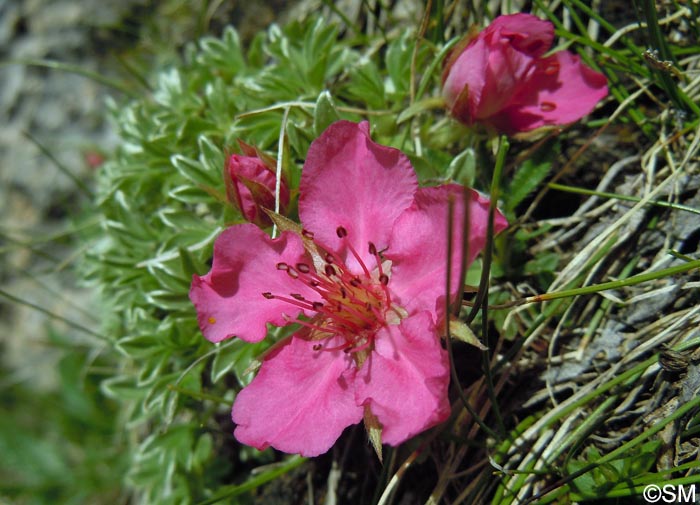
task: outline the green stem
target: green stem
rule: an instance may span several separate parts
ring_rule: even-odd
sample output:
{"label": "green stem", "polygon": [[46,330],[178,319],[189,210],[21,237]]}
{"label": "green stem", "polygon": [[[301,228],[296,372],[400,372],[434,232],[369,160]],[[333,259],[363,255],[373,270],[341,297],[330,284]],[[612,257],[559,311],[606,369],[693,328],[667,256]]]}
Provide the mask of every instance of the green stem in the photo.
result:
{"label": "green stem", "polygon": [[[640,202],[642,198],[634,196],[603,192],[592,190],[553,183],[549,183],[548,188],[568,192],[614,199],[625,201]],[[651,205],[685,211],[700,215],[700,210],[689,206],[662,201],[654,200],[646,202]]]}
{"label": "green stem", "polygon": [[700,267],[700,260],[696,260],[664,269],[658,271],[635,275],[626,279],[609,282],[590,286],[543,294],[525,298],[521,303],[533,303],[588,294],[635,285],[640,283],[649,281],[690,271]]}
{"label": "green stem", "polygon": [[138,98],[139,95],[118,81],[111,79],[97,72],[91,71],[79,66],[56,61],[36,59],[18,59],[10,60],[0,61],[0,66],[16,64],[19,65],[36,66],[59,70],[83,76],[114,89],[119,91],[132,98]]}

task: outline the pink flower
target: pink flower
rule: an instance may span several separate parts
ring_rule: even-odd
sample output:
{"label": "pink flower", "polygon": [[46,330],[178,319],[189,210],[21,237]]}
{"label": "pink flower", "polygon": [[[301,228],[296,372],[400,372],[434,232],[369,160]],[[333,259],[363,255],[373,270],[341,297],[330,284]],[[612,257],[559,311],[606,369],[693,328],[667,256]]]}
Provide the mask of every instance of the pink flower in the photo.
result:
{"label": "pink flower", "polygon": [[599,101],[608,94],[606,77],[583,64],[579,57],[567,51],[562,51],[543,57],[552,45],[554,32],[552,24],[531,15],[522,13],[497,17],[487,28],[471,39],[467,38],[455,48],[446,61],[443,73],[443,94],[451,114],[466,125],[481,123],[507,134],[529,131],[547,125],[563,125],[577,120],[589,113]]}
{"label": "pink flower", "polygon": [[[251,146],[239,141],[242,150],[244,155],[233,154],[229,158],[224,176],[228,200],[238,209],[246,220],[262,227],[270,226],[272,223],[268,215],[261,209],[265,208],[271,210],[275,210],[275,192],[276,184],[275,161],[268,156]],[[286,181],[282,179],[280,186],[280,213],[284,214],[289,203],[290,195]]]}
{"label": "pink flower", "polygon": [[[282,451],[310,456],[326,453],[347,426],[357,423],[369,412],[380,421],[382,442],[394,446],[448,418],[450,407],[447,394],[449,379],[448,359],[439,338],[444,319],[448,198],[455,199],[454,251],[460,251],[465,189],[455,184],[418,189],[416,175],[407,157],[401,151],[372,142],[368,123],[341,121],[332,124],[310,147],[300,183],[299,213],[303,228],[283,231],[275,240],[250,223],[234,226],[223,232],[215,243],[213,266],[207,276],[194,276],[190,293],[203,335],[214,343],[233,336],[255,343],[266,337],[267,325],[297,324],[301,328],[267,354],[255,379],[237,395],[232,412],[237,440],[260,449],[271,446]],[[470,226],[469,263],[486,244],[488,200],[468,189]],[[460,289],[460,253],[453,255],[452,296]],[[497,213],[496,231],[506,227],[505,218]]]}

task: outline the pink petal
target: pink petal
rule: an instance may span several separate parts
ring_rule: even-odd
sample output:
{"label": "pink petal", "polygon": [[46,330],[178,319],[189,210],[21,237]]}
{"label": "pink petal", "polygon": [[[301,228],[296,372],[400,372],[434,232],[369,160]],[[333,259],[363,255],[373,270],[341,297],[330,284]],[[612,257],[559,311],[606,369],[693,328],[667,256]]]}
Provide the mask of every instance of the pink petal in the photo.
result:
{"label": "pink petal", "polygon": [[213,266],[209,273],[203,276],[194,275],[190,291],[190,298],[196,307],[200,329],[208,340],[215,342],[234,336],[249,342],[257,342],[263,339],[267,333],[266,322],[281,326],[287,323],[286,316],[294,320],[302,310],[282,300],[264,298],[263,293],[267,292],[288,297],[290,293],[297,293],[311,300],[317,300],[316,293],[304,283],[293,279],[285,272],[277,269],[276,265],[281,262],[293,265],[302,262],[310,263],[306,255],[299,237],[290,232],[283,232],[278,239],[272,239],[255,225],[243,224],[228,228],[215,240]]}
{"label": "pink petal", "polygon": [[593,70],[581,62],[579,56],[566,51],[561,51],[538,62],[537,69],[528,80],[523,83],[523,88],[513,107],[503,111],[503,117],[496,120],[508,124],[511,131],[527,131],[547,125],[564,125],[578,120],[592,111],[596,104],[608,94],[607,81],[604,75]]}
{"label": "pink petal", "polygon": [[[389,287],[409,313],[419,310],[427,310],[434,314],[437,323],[444,312],[444,302],[448,243],[447,238],[448,198],[452,195],[455,205],[454,210],[451,277],[451,290],[454,297],[461,287],[460,270],[464,215],[464,187],[451,184],[435,187],[422,188],[417,192],[415,204],[398,219],[393,231],[390,247],[384,255],[393,262]],[[473,190],[467,190],[469,198],[469,232],[467,264],[471,264],[486,244],[489,200]],[[497,234],[508,225],[501,213],[497,211],[495,217],[494,230]]]}
{"label": "pink petal", "polygon": [[549,22],[532,15],[523,13],[499,16],[486,28],[485,32],[497,34],[501,37],[508,39],[509,43],[517,50],[522,52],[533,58],[538,58],[548,51],[553,42],[554,36],[554,30],[553,25]]}
{"label": "pink petal", "polygon": [[[288,344],[266,359],[254,380],[237,395],[232,412],[232,417],[237,426],[234,433],[238,441],[262,450],[269,446],[288,453],[298,453],[304,456],[314,456],[327,452],[346,427],[359,422],[363,416],[363,407],[356,404],[354,394],[355,368],[350,357],[341,351],[313,351],[314,343],[293,336]],[[341,339],[335,338],[323,343],[330,347],[341,343]]]}
{"label": "pink petal", "polygon": [[448,70],[443,86],[443,95],[452,115],[466,124],[471,125],[475,118],[477,106],[480,102],[484,86],[489,53],[483,37],[478,37],[456,58]]}
{"label": "pink petal", "polygon": [[448,400],[449,366],[447,354],[442,346],[429,312],[421,312],[403,320],[400,325],[389,325],[378,332],[375,342],[375,347],[359,372],[356,382],[357,402],[368,405],[382,424],[382,441],[391,445],[397,445],[411,437],[443,421],[450,415],[450,405]]}
{"label": "pink petal", "polygon": [[515,49],[508,39],[498,38],[489,46],[488,63],[485,70],[484,83],[481,99],[478,104],[475,114],[476,119],[485,119],[496,113],[507,106],[522,85],[523,79],[531,72],[536,60],[530,56]]}
{"label": "pink petal", "polygon": [[[349,240],[368,264],[373,264],[373,257],[368,254],[368,242],[373,242],[379,251],[387,245],[394,221],[411,203],[417,187],[416,175],[407,157],[397,149],[379,145],[372,141],[369,135],[369,124],[365,122],[358,124],[347,121],[339,121],[329,126],[310,146],[300,182],[299,212],[304,228],[314,233],[315,240],[336,253],[345,250],[336,233],[337,228],[341,226],[347,230]],[[357,267],[356,262],[350,261],[351,266]]]}

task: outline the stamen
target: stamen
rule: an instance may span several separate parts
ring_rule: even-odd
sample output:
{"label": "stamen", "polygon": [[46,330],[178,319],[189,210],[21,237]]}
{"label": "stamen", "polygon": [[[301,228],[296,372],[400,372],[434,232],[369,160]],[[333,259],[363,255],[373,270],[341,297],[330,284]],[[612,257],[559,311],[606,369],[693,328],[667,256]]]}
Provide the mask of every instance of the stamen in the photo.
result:
{"label": "stamen", "polygon": [[326,333],[331,335],[335,332],[332,328],[326,327],[322,327],[299,319],[293,320],[288,321],[305,327],[312,330],[322,333]]}
{"label": "stamen", "polygon": [[334,347],[327,347],[323,350],[328,351],[333,351],[342,350],[347,353],[350,349],[352,345],[349,341]]}
{"label": "stamen", "polygon": [[384,273],[381,258],[376,248],[371,241],[369,244],[369,249],[371,254],[373,253],[376,262],[379,275],[379,281],[381,285],[385,295],[387,305],[390,305],[391,298],[389,292],[387,288],[389,280],[389,276]]}
{"label": "stamen", "polygon": [[[367,242],[367,248],[361,257],[350,241],[348,230],[342,226],[337,226],[336,234],[345,248],[343,252],[325,250],[321,253],[326,263],[321,267],[302,261],[292,264],[281,262],[276,264],[277,270],[285,271],[292,278],[304,284],[298,291],[282,296],[268,292],[261,293],[267,299],[276,299],[303,310],[309,316],[300,319],[284,318],[289,323],[298,324],[303,327],[302,334],[309,336],[314,350],[359,352],[373,345],[375,331],[387,323],[387,311],[395,310],[392,306],[388,286],[390,274],[384,272],[380,253],[374,242]],[[326,339],[332,336],[342,337],[342,344],[331,348],[324,347],[323,343],[316,344],[312,341]],[[364,273],[356,272],[356,266],[349,267],[347,262],[351,253]],[[365,259],[373,256],[377,266],[371,272]],[[313,240],[313,233],[302,229],[301,234],[305,239]],[[309,289],[317,294],[309,293]]]}
{"label": "stamen", "polygon": [[365,342],[363,343],[359,346],[350,348],[350,352],[356,353],[364,350],[369,347],[372,343],[373,342],[373,338],[366,338]]}
{"label": "stamen", "polygon": [[277,295],[272,295],[269,297],[263,294],[266,298],[270,299],[272,298],[289,303],[297,307],[307,310],[314,310],[313,303],[307,300],[301,300],[294,298],[290,298],[284,297]]}

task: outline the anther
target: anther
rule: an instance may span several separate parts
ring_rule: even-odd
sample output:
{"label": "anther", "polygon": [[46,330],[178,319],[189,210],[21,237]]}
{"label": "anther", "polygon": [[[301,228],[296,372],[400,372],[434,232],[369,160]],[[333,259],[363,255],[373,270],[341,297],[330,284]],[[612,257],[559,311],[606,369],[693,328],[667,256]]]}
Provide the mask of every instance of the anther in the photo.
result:
{"label": "anther", "polygon": [[324,270],[326,275],[329,276],[329,277],[334,275],[335,274],[335,270],[333,266],[329,264],[326,264]]}
{"label": "anther", "polygon": [[559,72],[560,66],[558,62],[550,62],[545,69],[544,72],[547,75],[553,75]]}
{"label": "anther", "polygon": [[382,285],[387,286],[389,282],[389,277],[385,274],[381,274],[379,277],[379,281]]}
{"label": "anther", "polygon": [[322,345],[320,344],[314,344],[312,347],[312,348],[314,351],[318,351],[322,349]]}
{"label": "anther", "polygon": [[542,102],[540,105],[540,109],[545,112],[550,112],[556,109],[556,104],[555,104],[551,102]]}
{"label": "anther", "polygon": [[298,272],[292,267],[287,266],[287,272],[290,277],[294,279],[297,279],[299,276]]}
{"label": "anther", "polygon": [[302,294],[296,293],[291,293],[290,296],[295,299],[301,301],[305,301],[305,299]]}
{"label": "anther", "polygon": [[340,289],[340,291],[342,298],[347,298],[347,292],[345,288],[341,286]]}
{"label": "anther", "polygon": [[331,264],[334,262],[333,255],[327,252],[324,258],[326,262],[326,263]]}
{"label": "anther", "polygon": [[286,270],[288,269],[288,265],[286,263],[282,262],[278,263],[277,262],[276,268],[279,270]]}
{"label": "anther", "polygon": [[267,299],[273,299],[276,297],[270,292],[265,292],[261,294]]}
{"label": "anther", "polygon": [[378,254],[377,253],[377,250],[375,245],[371,242],[369,242],[369,254],[374,255]]}
{"label": "anther", "polygon": [[324,306],[322,302],[318,302],[318,301],[312,303],[312,308],[317,311],[320,311],[323,307]]}
{"label": "anther", "polygon": [[349,283],[354,287],[359,287],[361,284],[361,279],[360,281],[359,277],[356,277],[352,279],[351,279]]}
{"label": "anther", "polygon": [[340,226],[336,229],[337,236],[340,238],[343,238],[347,236],[348,232],[347,231],[344,227]]}
{"label": "anther", "polygon": [[313,240],[314,236],[314,233],[310,231],[303,229],[302,230],[301,234],[306,238]]}
{"label": "anther", "polygon": [[320,282],[315,280],[308,281],[312,287],[318,287],[320,284]]}
{"label": "anther", "polygon": [[304,263],[297,263],[296,266],[297,270],[305,274],[310,272],[310,266]]}

